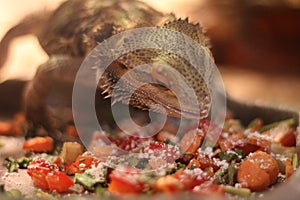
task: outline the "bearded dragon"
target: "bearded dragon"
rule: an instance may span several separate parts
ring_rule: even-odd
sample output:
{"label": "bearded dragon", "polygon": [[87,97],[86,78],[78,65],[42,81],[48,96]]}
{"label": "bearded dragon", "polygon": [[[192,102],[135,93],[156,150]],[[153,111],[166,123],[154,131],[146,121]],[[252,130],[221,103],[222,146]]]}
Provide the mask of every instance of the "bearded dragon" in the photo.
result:
{"label": "bearded dragon", "polygon": [[[53,126],[46,105],[46,101],[49,91],[54,81],[64,81],[73,82],[78,69],[83,60],[95,46],[111,36],[126,30],[137,28],[159,26],[171,30],[177,31],[188,36],[204,48],[207,53],[211,56],[202,28],[199,24],[192,24],[186,19],[176,19],[175,14],[164,14],[152,8],[146,4],[135,0],[122,0],[118,1],[114,0],[68,0],[52,12],[25,19],[18,25],[10,30],[5,36],[0,44],[0,59],[3,65],[6,55],[6,49],[10,41],[13,37],[31,32],[37,36],[42,47],[49,56],[49,60],[38,68],[35,76],[26,89],[24,97],[24,105],[27,119],[35,125],[42,125],[49,129]],[[191,65],[178,56],[169,54],[158,50],[147,50],[140,52],[131,52],[115,60],[108,68],[99,81],[98,88],[108,97],[112,97],[115,84],[126,72],[133,68],[144,59],[151,62],[162,61],[170,67],[156,68],[152,72],[153,80],[157,81],[157,84],[153,83],[144,85],[136,90],[131,97],[129,104],[135,107],[146,110],[157,104],[163,107],[168,115],[176,117],[182,115],[188,118],[195,118],[200,117],[194,111],[196,105],[189,105],[182,109],[179,104],[177,98],[172,91],[168,88],[172,83],[174,87],[181,87],[180,83],[176,82],[176,75],[172,76],[175,69],[185,78],[190,86],[194,90],[200,104],[200,109],[204,110],[204,117],[207,116],[210,104],[209,91],[198,71],[192,68]],[[141,76],[131,77],[130,83],[134,84],[134,81],[142,78]],[[124,84],[123,92],[126,92],[128,85]],[[117,97],[118,101],[125,102],[121,97]]]}

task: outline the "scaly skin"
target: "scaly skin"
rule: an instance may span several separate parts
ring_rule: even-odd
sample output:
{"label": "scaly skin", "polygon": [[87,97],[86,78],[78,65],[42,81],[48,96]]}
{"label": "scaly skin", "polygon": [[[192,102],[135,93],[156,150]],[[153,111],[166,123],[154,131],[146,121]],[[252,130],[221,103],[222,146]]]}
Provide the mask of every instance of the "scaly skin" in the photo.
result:
{"label": "scaly skin", "polygon": [[[40,66],[34,78],[27,88],[25,94],[25,110],[27,119],[32,122],[35,126],[42,125],[48,129],[53,129],[53,124],[47,110],[46,103],[49,92],[54,81],[65,81],[72,82],[80,65],[84,58],[96,45],[112,35],[132,28],[161,26],[168,29],[178,31],[187,35],[197,42],[211,55],[209,50],[206,45],[206,40],[199,24],[192,24],[185,20],[180,19],[176,20],[174,15],[161,13],[141,2],[129,0],[112,1],[108,0],[103,1],[95,0],[68,0],[52,13],[41,18],[38,24],[35,25],[25,20],[15,28],[14,32],[18,32],[18,26],[20,30],[25,27],[34,30],[33,33],[36,34],[43,48],[48,54],[50,58],[48,62]],[[162,83],[168,87],[172,86],[180,89],[180,82],[176,82],[177,78],[173,70],[177,70],[188,82],[192,87],[196,94],[199,101],[203,103],[203,107],[199,107],[207,112],[201,117],[205,117],[208,113],[210,101],[208,89],[198,71],[183,59],[176,55],[170,55],[165,52],[156,50],[144,50],[137,52],[132,52],[124,55],[112,63],[99,81],[98,88],[104,92],[107,97],[111,97],[115,84],[125,73],[139,64],[151,62],[162,62],[167,64],[171,67],[153,68],[152,72],[153,80],[157,80],[157,84],[147,84],[137,89],[133,94],[129,102],[133,106],[145,110],[150,108],[157,104],[161,105],[167,112],[168,115],[178,117],[182,115],[187,118],[196,118],[200,117],[194,111],[196,105],[187,106],[183,110],[180,106],[174,93],[159,83]],[[129,79],[124,79],[124,84],[121,88],[117,88],[120,94],[127,94],[129,88],[134,86],[135,81],[142,81],[143,78],[137,74]],[[7,44],[14,35],[8,33],[1,42],[0,51],[0,57],[4,60],[5,54],[3,53],[5,48],[3,44]],[[126,103],[128,99],[124,99],[119,95],[116,99],[121,102]],[[157,35],[153,37],[161,37]]]}

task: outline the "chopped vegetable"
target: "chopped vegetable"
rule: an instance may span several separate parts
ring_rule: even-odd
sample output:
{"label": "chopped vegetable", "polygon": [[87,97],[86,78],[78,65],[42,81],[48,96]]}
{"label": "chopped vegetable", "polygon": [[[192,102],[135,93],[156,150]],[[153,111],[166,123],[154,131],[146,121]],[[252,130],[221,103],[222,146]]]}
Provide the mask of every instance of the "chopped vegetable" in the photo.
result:
{"label": "chopped vegetable", "polygon": [[290,119],[283,120],[278,122],[276,122],[263,126],[260,130],[261,133],[267,131],[280,125],[281,124],[285,124],[289,126],[293,126],[296,122],[294,118],[290,118]]}
{"label": "chopped vegetable", "polygon": [[161,177],[156,181],[156,185],[155,186],[156,190],[161,191],[167,193],[172,193],[178,191],[185,189],[184,188],[183,184],[179,182],[180,181],[173,176],[171,175],[167,175],[169,176]]}
{"label": "chopped vegetable", "polygon": [[36,194],[39,199],[46,200],[57,200],[57,198],[56,198],[51,194],[45,192],[40,189],[39,189],[35,191]]}
{"label": "chopped vegetable", "polygon": [[251,193],[250,189],[246,188],[238,188],[230,186],[225,186],[225,192],[230,194],[242,196],[246,197],[251,195]]}
{"label": "chopped vegetable", "polygon": [[8,172],[17,172],[19,168],[24,169],[26,169],[28,165],[32,160],[33,159],[24,157],[18,159],[14,159],[10,157],[6,157],[8,158],[5,158],[6,163],[6,167],[8,170]]}
{"label": "chopped vegetable", "polygon": [[[6,159],[8,171],[15,171],[19,168],[26,168],[35,186],[48,191],[55,191],[59,193],[76,191],[80,192],[87,191],[96,193],[100,195],[131,194],[151,194],[159,192],[169,193],[189,191],[201,195],[213,195],[222,196],[226,193],[246,197],[251,195],[251,191],[263,191],[273,184],[286,181],[294,172],[298,166],[297,150],[295,142],[295,130],[290,126],[291,122],[287,121],[273,123],[272,128],[260,134],[259,130],[262,125],[261,119],[255,119],[245,130],[238,120],[230,119],[226,123],[226,127],[222,129],[207,120],[201,120],[198,127],[194,124],[192,128],[188,128],[186,134],[181,138],[167,132],[163,132],[150,138],[144,139],[137,136],[127,136],[122,133],[107,137],[115,144],[111,145],[97,146],[97,155],[101,155],[101,158],[94,157],[94,152],[83,152],[82,146],[78,143],[64,142],[60,156],[53,156],[45,161],[46,157],[32,161],[27,158],[14,159],[10,158]],[[208,132],[209,128],[214,133],[221,133],[219,140],[215,143]],[[124,154],[117,156],[111,152],[119,148],[134,154]],[[26,142],[33,143],[35,147],[41,144],[40,140],[46,138],[35,138]],[[72,180],[68,175],[74,175],[74,182]],[[204,145],[212,142],[210,146]],[[77,187],[73,187],[75,181]]]}
{"label": "chopped vegetable", "polygon": [[193,158],[192,161],[191,159],[187,167],[189,169],[201,168],[200,167],[200,163],[197,159]]}
{"label": "chopped vegetable", "polygon": [[72,180],[64,173],[57,170],[55,170],[53,171],[48,173],[45,177],[46,180],[50,191],[56,191],[60,193],[65,192],[74,184]]}
{"label": "chopped vegetable", "polygon": [[79,184],[83,186],[85,189],[89,190],[93,190],[95,189],[94,186],[96,183],[96,182],[92,176],[86,173],[82,173],[82,174],[77,173],[74,178],[74,182]]}
{"label": "chopped vegetable", "polygon": [[78,137],[78,133],[75,126],[74,125],[70,125],[66,127],[66,133],[68,136],[75,137],[75,138]]}
{"label": "chopped vegetable", "polygon": [[194,187],[193,192],[195,192],[203,196],[204,195],[211,197],[217,197],[218,200],[218,197],[223,197],[225,193],[224,187],[222,185],[218,185],[210,183],[205,183],[207,184],[202,184],[198,186]]}
{"label": "chopped vegetable", "polygon": [[241,153],[241,154],[235,153],[237,152],[232,152],[228,153],[224,152],[220,152],[218,155],[222,160],[226,160],[227,162],[231,162],[231,161],[240,159],[240,156],[242,155],[242,152],[241,151],[237,151],[240,153]]}
{"label": "chopped vegetable", "polygon": [[0,148],[4,146],[4,143],[1,139],[0,142]]}
{"label": "chopped vegetable", "polygon": [[76,159],[75,162],[71,163],[72,164],[67,164],[65,167],[65,171],[69,174],[71,175],[77,173],[83,173],[86,169],[90,169],[93,166],[97,166],[99,162],[98,161],[95,157],[88,153],[84,153],[86,154],[79,155]]}
{"label": "chopped vegetable", "polygon": [[83,149],[81,145],[75,142],[65,142],[63,145],[61,153],[61,156],[64,162],[67,164],[73,163],[76,159],[77,157],[83,153]]}
{"label": "chopped vegetable", "polygon": [[179,144],[179,146],[182,152],[190,154],[194,154],[200,146],[203,140],[204,136],[202,130],[198,129],[194,129],[192,130],[191,130],[184,135]]}
{"label": "chopped vegetable", "polygon": [[294,170],[296,170],[298,166],[298,156],[296,152],[294,155],[293,153],[292,161],[292,165]]}
{"label": "chopped vegetable", "polygon": [[228,184],[230,185],[234,185],[236,181],[237,168],[235,164],[231,164],[230,166],[229,164],[228,171]]}
{"label": "chopped vegetable", "polygon": [[214,174],[215,182],[218,184],[226,184],[227,182],[225,175],[226,175],[227,171],[225,168],[221,168]]}
{"label": "chopped vegetable", "polygon": [[72,185],[73,187],[73,181],[64,173],[59,171],[59,169],[56,164],[52,164],[43,159],[39,159],[34,161],[30,163],[28,167],[27,172],[31,177],[34,185],[42,189],[47,189],[51,191],[64,192],[66,192]]}
{"label": "chopped vegetable", "polygon": [[132,167],[126,166],[119,166],[118,168],[113,171],[110,175],[110,180],[111,180],[109,184],[108,191],[119,194],[137,194],[142,192],[144,188],[144,183],[139,180],[139,175],[141,172],[137,169]]}
{"label": "chopped vegetable", "polygon": [[18,159],[17,158],[17,162],[18,164],[20,169],[27,169],[27,168],[30,163],[31,161],[32,163],[32,158],[23,157]]}
{"label": "chopped vegetable", "polygon": [[13,126],[12,122],[6,122],[0,121],[0,135],[10,135],[12,131]]}
{"label": "chopped vegetable", "polygon": [[293,173],[294,172],[291,160],[290,159],[286,159],[286,164],[285,171],[286,179],[288,179]]}
{"label": "chopped vegetable", "polygon": [[6,158],[5,159],[6,163],[6,167],[8,170],[8,172],[17,172],[19,167],[18,163],[12,158],[10,157]]}
{"label": "chopped vegetable", "polygon": [[271,151],[272,153],[282,155],[288,158],[292,159],[293,155],[295,155],[297,151],[296,147],[285,147],[280,144],[272,143],[271,147]]}
{"label": "chopped vegetable", "polygon": [[259,131],[262,127],[263,123],[262,119],[258,118],[255,119],[249,123],[248,127],[246,128],[248,129],[252,132],[254,132]]}
{"label": "chopped vegetable", "polygon": [[6,196],[10,199],[23,199],[23,196],[20,190],[14,189],[10,189],[12,190],[9,190],[5,192]]}
{"label": "chopped vegetable", "polygon": [[53,139],[50,137],[34,137],[36,138],[32,138],[26,141],[25,142],[23,145],[23,149],[28,151],[39,152],[37,153],[45,152],[49,152],[53,151],[54,145]]}
{"label": "chopped vegetable", "polygon": [[279,173],[279,169],[276,161],[273,157],[266,153],[261,151],[257,151],[259,152],[252,153],[247,160],[242,163],[238,170],[237,175],[237,179],[240,184],[244,187],[248,188],[253,191],[260,191],[265,189],[270,185],[275,183],[277,179]]}

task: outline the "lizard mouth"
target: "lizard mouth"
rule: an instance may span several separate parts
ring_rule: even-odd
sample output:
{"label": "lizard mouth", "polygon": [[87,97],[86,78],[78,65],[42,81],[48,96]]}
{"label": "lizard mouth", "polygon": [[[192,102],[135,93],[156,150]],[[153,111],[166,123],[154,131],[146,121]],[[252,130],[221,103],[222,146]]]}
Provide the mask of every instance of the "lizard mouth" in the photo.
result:
{"label": "lizard mouth", "polygon": [[190,103],[189,101],[178,99],[176,95],[169,89],[159,84],[150,83],[142,86],[135,91],[132,95],[130,99],[130,104],[142,109],[150,109],[153,111],[167,114],[168,116],[180,118],[181,117],[188,119],[198,119],[203,118],[208,116],[209,108],[204,109],[200,110],[200,103],[196,102]]}

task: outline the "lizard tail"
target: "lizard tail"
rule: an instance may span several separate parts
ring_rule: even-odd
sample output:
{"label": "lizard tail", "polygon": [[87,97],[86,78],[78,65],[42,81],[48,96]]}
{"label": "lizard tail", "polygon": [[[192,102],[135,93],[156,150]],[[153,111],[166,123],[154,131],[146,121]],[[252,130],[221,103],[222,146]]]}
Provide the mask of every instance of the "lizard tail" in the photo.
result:
{"label": "lizard tail", "polygon": [[11,42],[14,38],[25,35],[30,34],[36,35],[38,37],[41,33],[44,27],[47,23],[46,23],[51,13],[50,11],[45,11],[47,12],[33,14],[26,17],[18,24],[11,28],[4,36],[0,42],[0,71],[7,59],[8,55],[8,49]]}

